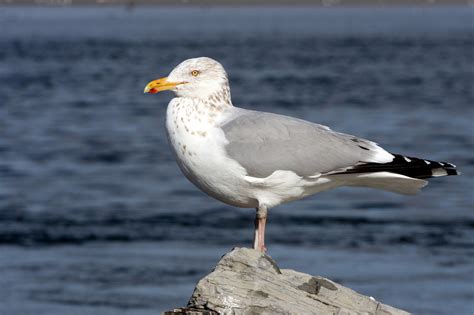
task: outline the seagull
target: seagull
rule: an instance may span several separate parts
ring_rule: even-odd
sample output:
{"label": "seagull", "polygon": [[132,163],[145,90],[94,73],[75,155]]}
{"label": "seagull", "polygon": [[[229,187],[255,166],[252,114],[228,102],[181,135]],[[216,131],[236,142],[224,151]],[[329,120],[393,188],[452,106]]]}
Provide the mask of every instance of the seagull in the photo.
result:
{"label": "seagull", "polygon": [[238,207],[256,209],[254,240],[254,249],[262,252],[266,251],[264,239],[268,208],[342,186],[368,187],[403,194],[414,194],[427,184],[427,178],[451,175],[458,175],[455,164],[439,162],[389,153],[374,142],[351,135],[337,132],[326,126],[287,116],[239,108],[232,104],[228,76],[222,65],[217,61],[207,57],[187,59],[174,68],[168,76],[148,82],[143,93],[156,93],[167,90],[173,91],[176,96],[168,104],[166,116],[166,126],[169,142],[174,152],[179,167],[188,180],[209,195],[227,204]]}

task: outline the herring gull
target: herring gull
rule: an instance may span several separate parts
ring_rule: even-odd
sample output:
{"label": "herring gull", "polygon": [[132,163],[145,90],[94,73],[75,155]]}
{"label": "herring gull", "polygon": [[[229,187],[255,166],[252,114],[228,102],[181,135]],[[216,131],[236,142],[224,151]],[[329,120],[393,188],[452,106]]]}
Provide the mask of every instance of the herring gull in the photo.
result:
{"label": "herring gull", "polygon": [[174,68],[169,76],[149,82],[144,89],[144,93],[156,93],[167,90],[173,91],[176,95],[168,104],[166,118],[166,127],[170,143],[176,156],[177,163],[185,176],[199,188],[211,196],[227,204],[247,208],[256,208],[254,248],[262,252],[266,250],[264,240],[267,209],[291,201],[341,186],[358,186],[375,188],[402,194],[413,194],[427,184],[426,178],[458,174],[455,165],[445,162],[438,162],[390,153],[371,141],[354,136],[333,131],[328,127],[291,117],[270,113],[249,110],[233,106],[227,74],[222,65],[211,58],[201,57],[186,60]]}

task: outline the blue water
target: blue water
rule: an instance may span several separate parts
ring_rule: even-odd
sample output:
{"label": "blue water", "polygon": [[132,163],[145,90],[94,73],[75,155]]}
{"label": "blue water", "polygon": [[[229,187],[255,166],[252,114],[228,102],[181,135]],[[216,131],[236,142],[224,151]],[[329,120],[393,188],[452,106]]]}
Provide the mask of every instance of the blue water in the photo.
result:
{"label": "blue water", "polygon": [[473,198],[474,92],[474,10],[466,7],[404,8],[177,8],[143,7],[128,11],[120,7],[80,8],[0,7],[0,314],[158,314],[164,310],[185,305],[197,280],[209,273],[221,256],[235,246],[251,246],[254,211],[223,205],[197,190],[182,176],[167,145],[164,129],[164,113],[171,94],[143,95],[143,87],[149,80],[165,75],[183,59],[205,55],[221,61],[229,72],[233,101],[237,106],[286,114],[329,125],[336,130],[372,139],[392,152],[456,163],[463,176],[436,179],[418,196],[403,196],[367,189],[338,189],[270,210],[267,235],[269,253],[282,267],[325,276],[384,302],[420,314],[474,314],[474,202]]}

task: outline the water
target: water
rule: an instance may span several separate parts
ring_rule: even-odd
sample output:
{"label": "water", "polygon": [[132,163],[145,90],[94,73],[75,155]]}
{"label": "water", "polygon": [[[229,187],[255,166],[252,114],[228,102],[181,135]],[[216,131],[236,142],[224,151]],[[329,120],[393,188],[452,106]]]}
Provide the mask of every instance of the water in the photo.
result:
{"label": "water", "polygon": [[474,314],[474,261],[473,160],[474,129],[473,55],[474,47],[473,10],[466,7],[418,8],[262,8],[165,8],[145,7],[127,11],[120,7],[80,8],[0,7],[0,233],[0,314],[153,314],[185,304],[197,280],[209,272],[221,256],[235,246],[251,245],[254,211],[230,207],[213,200],[194,188],[179,172],[164,135],[164,113],[171,94],[142,95],[143,87],[150,80],[167,74],[174,65],[187,58],[204,55],[219,59],[229,72],[234,104],[244,107],[287,114],[329,125],[334,129],[375,140],[393,152],[456,163],[464,175],[434,180],[420,195],[407,197],[366,189],[339,189],[271,210],[267,234],[269,252],[282,267],[322,275],[389,304],[423,314]]}

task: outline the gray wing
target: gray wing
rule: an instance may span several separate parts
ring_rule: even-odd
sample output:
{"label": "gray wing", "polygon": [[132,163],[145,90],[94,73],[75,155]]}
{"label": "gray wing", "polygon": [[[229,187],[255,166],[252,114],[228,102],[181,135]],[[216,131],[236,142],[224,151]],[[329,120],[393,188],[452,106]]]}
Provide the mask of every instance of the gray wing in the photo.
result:
{"label": "gray wing", "polygon": [[221,126],[228,141],[225,149],[230,158],[235,160],[246,169],[249,176],[258,177],[267,177],[277,170],[287,170],[292,171],[301,176],[311,176],[316,174],[329,172],[339,169],[354,166],[361,162],[389,162],[394,157],[373,142],[350,135],[334,132],[327,127],[291,117],[268,113],[239,109],[236,116],[225,123]]}

